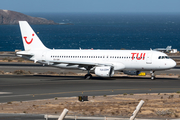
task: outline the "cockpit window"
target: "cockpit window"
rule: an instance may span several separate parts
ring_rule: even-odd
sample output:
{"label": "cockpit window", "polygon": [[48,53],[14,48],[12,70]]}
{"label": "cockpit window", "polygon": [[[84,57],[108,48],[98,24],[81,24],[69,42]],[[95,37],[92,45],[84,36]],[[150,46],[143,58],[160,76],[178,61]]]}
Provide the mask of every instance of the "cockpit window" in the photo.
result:
{"label": "cockpit window", "polygon": [[167,59],[169,59],[169,57],[167,56],[164,57]]}
{"label": "cockpit window", "polygon": [[158,59],[171,59],[167,56],[159,56]]}

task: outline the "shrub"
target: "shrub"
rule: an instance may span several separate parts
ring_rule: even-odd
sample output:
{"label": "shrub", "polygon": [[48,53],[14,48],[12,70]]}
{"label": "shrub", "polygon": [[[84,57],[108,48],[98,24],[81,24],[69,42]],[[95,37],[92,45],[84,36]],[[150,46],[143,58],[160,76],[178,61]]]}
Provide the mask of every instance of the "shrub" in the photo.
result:
{"label": "shrub", "polygon": [[4,74],[4,71],[0,71],[0,74]]}
{"label": "shrub", "polygon": [[12,102],[7,102],[7,104],[12,104]]}
{"label": "shrub", "polygon": [[122,94],[125,95],[127,95],[127,93]]}
{"label": "shrub", "polygon": [[25,74],[31,74],[31,72],[29,71],[19,70],[17,70],[12,73],[14,74],[18,74],[16,75]]}

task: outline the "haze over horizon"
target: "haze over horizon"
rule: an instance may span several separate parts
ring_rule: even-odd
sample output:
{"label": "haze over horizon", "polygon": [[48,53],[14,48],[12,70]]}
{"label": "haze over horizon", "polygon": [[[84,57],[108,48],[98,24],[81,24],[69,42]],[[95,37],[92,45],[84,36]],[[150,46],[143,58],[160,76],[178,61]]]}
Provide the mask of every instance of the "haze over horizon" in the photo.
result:
{"label": "haze over horizon", "polygon": [[53,13],[51,12],[70,13],[180,13],[180,9],[179,4],[180,6],[180,0],[171,0],[173,1],[167,0],[100,0],[96,1],[84,0],[74,0],[76,1],[70,0],[45,0],[47,1],[41,0],[33,0],[29,1],[21,0],[0,0],[1,4],[0,5],[0,9],[6,10],[10,10],[19,12],[24,13],[35,13],[48,12]]}

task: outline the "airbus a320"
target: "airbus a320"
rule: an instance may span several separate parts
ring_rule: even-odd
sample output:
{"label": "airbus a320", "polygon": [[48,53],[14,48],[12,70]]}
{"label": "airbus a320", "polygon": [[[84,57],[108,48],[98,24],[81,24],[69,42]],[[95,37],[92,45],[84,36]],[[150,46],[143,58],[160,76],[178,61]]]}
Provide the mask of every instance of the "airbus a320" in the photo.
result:
{"label": "airbus a320", "polygon": [[20,51],[16,53],[17,56],[25,58],[44,65],[54,66],[54,67],[74,69],[87,70],[87,74],[85,75],[85,79],[88,79],[92,78],[91,72],[101,77],[111,77],[113,76],[115,71],[121,71],[129,75],[137,75],[142,71],[150,71],[151,75],[151,79],[154,80],[155,76],[154,71],[165,70],[170,69],[176,66],[176,62],[170,58],[164,53],[156,51],[150,50],[93,50],[71,49],[50,49],[45,46],[44,45],[36,34],[28,23],[27,21],[19,21],[20,28],[24,47],[24,51]]}

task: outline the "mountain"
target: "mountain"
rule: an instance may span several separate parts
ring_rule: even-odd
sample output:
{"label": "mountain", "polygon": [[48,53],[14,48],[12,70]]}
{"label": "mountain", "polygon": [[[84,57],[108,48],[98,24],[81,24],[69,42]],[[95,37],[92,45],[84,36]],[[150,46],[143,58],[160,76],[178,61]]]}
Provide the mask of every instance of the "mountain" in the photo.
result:
{"label": "mountain", "polygon": [[18,12],[7,10],[1,10],[0,8],[0,25],[10,25],[19,24],[18,21],[26,21],[30,24],[59,24],[54,22],[55,21],[45,19],[45,18],[34,17],[23,14]]}

